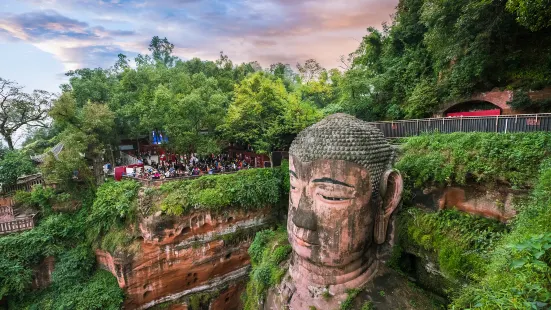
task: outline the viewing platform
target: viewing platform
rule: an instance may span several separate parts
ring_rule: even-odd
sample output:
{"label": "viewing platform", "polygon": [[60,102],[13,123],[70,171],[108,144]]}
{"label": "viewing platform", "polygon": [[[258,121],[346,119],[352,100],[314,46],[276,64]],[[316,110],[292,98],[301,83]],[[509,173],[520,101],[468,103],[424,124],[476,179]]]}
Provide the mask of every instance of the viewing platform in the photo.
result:
{"label": "viewing platform", "polygon": [[24,191],[28,191],[32,190],[33,186],[40,184],[44,184],[44,181],[41,175],[33,175],[18,179],[18,184],[1,188],[0,194],[5,196],[0,198],[0,235],[29,230],[34,228],[35,224],[35,218],[36,214],[19,213],[14,207],[14,203],[12,197],[6,197],[6,195],[12,194],[16,191],[20,190]]}

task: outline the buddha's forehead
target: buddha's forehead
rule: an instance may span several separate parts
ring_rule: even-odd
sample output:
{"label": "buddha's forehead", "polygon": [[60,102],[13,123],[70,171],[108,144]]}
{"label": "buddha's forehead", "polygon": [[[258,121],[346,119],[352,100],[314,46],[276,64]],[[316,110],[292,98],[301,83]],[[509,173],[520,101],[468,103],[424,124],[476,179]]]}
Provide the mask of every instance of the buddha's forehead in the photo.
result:
{"label": "buddha's forehead", "polygon": [[304,180],[328,177],[335,179],[366,178],[369,176],[369,170],[365,167],[355,162],[343,160],[327,159],[319,159],[312,161],[302,161],[294,156],[290,156],[289,166],[291,171]]}

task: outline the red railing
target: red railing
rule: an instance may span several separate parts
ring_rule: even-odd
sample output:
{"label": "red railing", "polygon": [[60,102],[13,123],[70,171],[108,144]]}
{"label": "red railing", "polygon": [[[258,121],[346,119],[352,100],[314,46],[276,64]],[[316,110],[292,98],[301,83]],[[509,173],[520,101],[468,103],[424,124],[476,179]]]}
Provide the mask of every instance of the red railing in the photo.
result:
{"label": "red railing", "polygon": [[34,228],[34,215],[29,215],[24,218],[12,220],[13,221],[4,222],[0,222],[0,235],[5,234],[22,231],[29,230],[33,228]]}

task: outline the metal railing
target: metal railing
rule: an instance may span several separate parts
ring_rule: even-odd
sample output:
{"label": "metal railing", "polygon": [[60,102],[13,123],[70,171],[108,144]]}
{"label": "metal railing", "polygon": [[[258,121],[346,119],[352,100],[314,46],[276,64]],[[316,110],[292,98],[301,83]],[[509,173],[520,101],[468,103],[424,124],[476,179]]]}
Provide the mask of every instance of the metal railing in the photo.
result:
{"label": "metal railing", "polygon": [[29,230],[33,228],[34,228],[34,215],[29,215],[25,217],[20,219],[15,219],[11,221],[4,222],[0,222],[0,235],[5,234],[21,231]]}
{"label": "metal railing", "polygon": [[373,122],[369,123],[381,130],[386,138],[398,138],[416,136],[424,133],[437,132],[442,133],[465,132],[489,132],[506,133],[523,132],[546,131],[551,131],[551,113],[543,113],[541,114],[528,114],[510,115],[488,116],[458,117],[448,117],[421,119],[390,121]]}

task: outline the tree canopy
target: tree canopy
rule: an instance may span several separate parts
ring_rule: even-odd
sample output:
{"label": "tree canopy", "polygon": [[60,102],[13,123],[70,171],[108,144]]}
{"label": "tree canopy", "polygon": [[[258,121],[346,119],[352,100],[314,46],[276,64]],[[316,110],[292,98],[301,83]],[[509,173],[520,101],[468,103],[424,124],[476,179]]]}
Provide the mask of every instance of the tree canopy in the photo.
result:
{"label": "tree canopy", "polygon": [[[180,59],[174,54],[175,46],[165,37],[153,36],[149,46],[149,54],[140,54],[135,59],[135,66],[131,66],[128,57],[120,53],[111,68],[84,68],[68,72],[69,82],[61,86],[63,92],[50,113],[54,121],[48,129],[34,130],[25,143],[26,149],[38,152],[63,140],[72,146],[65,151],[91,158],[107,157],[121,139],[136,139],[157,130],[167,134],[169,140],[164,147],[177,152],[217,153],[229,143],[237,143],[263,153],[286,149],[299,131],[331,113],[345,112],[366,120],[385,120],[428,117],[433,115],[443,103],[467,98],[474,93],[491,90],[495,88],[517,90],[519,94],[551,85],[551,28],[549,22],[549,6],[546,0],[520,0],[498,1],[474,0],[443,1],[429,0],[400,0],[391,24],[383,24],[381,28],[369,28],[356,50],[341,58],[340,68],[325,68],[314,59],[298,60],[296,67],[283,63],[275,63],[263,69],[257,61],[237,64],[221,51],[218,60]],[[20,88],[1,79],[14,89],[14,94],[26,100],[11,100],[12,106],[24,102],[25,110],[32,106],[34,115],[43,115],[47,109],[35,108],[48,101],[45,96],[20,95]],[[16,126],[4,127],[0,121],[0,133],[9,144]],[[14,123],[15,110],[5,110],[6,124]],[[28,119],[21,123],[29,125],[40,120]],[[544,111],[548,105],[542,105],[539,110]]]}

